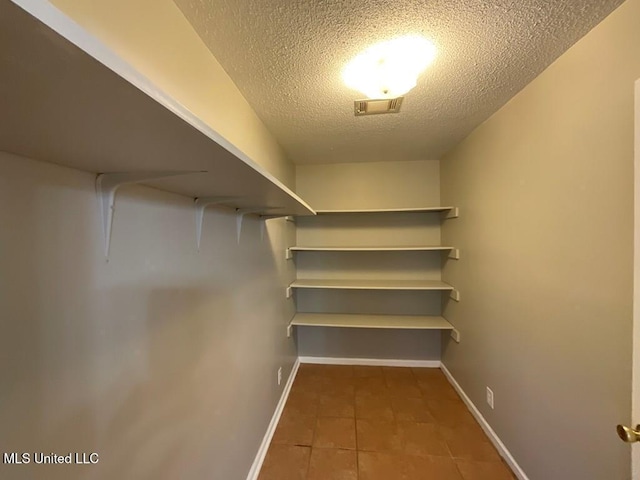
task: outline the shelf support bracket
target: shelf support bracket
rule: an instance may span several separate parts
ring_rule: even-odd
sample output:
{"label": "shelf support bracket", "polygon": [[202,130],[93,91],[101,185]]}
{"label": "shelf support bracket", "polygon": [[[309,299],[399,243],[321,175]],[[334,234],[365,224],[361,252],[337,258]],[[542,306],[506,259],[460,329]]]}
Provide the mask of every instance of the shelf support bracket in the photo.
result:
{"label": "shelf support bracket", "polygon": [[449,253],[448,256],[449,259],[453,259],[458,260],[460,259],[460,250],[457,248],[452,248]]}
{"label": "shelf support bracket", "polygon": [[[281,218],[285,216],[281,214],[260,214],[259,218],[261,219],[260,225],[260,229],[261,241],[264,240],[264,236],[266,224],[266,220],[277,218]],[[285,207],[265,207],[264,210],[279,210]]]}
{"label": "shelf support bracket", "polygon": [[452,208],[446,212],[445,219],[449,219],[458,218],[459,216],[459,209],[458,207],[454,207]]}
{"label": "shelf support bracket", "polygon": [[196,171],[159,171],[157,172],[133,172],[111,173],[102,173],[97,175],[96,180],[96,190],[100,206],[105,246],[105,257],[108,261],[109,254],[113,217],[115,209],[115,197],[117,189],[122,185],[134,183],[139,183],[160,178],[199,173],[203,173]]}
{"label": "shelf support bracket", "polygon": [[223,204],[237,200],[237,197],[217,197],[199,197],[194,200],[196,211],[196,242],[198,251],[200,250],[204,213],[207,206]]}
{"label": "shelf support bracket", "polygon": [[236,209],[236,213],[237,235],[237,240],[239,244],[240,242],[241,232],[243,220],[245,215],[250,214],[262,212],[266,209],[262,207],[257,207],[255,208],[245,208],[241,209],[241,208]]}
{"label": "shelf support bracket", "polygon": [[450,291],[450,295],[449,295],[451,299],[457,302],[460,302],[460,294],[459,290],[455,289]]}

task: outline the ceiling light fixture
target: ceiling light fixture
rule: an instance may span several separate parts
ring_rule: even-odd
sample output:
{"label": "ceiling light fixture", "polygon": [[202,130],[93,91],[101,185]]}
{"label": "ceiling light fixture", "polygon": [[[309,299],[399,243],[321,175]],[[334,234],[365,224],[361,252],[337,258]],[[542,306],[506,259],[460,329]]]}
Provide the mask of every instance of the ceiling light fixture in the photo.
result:
{"label": "ceiling light fixture", "polygon": [[420,36],[406,36],[379,43],[370,47],[347,64],[343,72],[343,79],[347,86],[360,92],[373,99],[393,98],[403,95],[416,86],[418,76],[431,64],[436,55],[436,49],[432,42]]}

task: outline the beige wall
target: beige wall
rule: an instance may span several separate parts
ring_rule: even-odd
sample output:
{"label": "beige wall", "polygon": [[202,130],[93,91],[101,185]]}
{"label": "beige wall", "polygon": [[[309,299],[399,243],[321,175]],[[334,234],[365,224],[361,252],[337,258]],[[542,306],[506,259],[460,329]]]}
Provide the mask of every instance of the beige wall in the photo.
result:
{"label": "beige wall", "polygon": [[[410,162],[385,162],[296,166],[298,193],[313,207],[319,209],[353,209],[402,208],[439,205],[439,161],[414,161]],[[385,214],[320,215],[315,217],[298,217],[296,224],[297,244],[305,246],[359,246],[440,244],[440,222],[438,214],[409,213]],[[298,351],[301,356],[349,357],[355,358],[440,360],[440,332],[431,331],[357,330],[301,327],[297,329]],[[295,257],[298,279],[421,279],[440,280],[443,255],[438,252],[337,252],[298,252]],[[301,289],[296,292],[297,311],[312,312],[390,314],[440,314],[441,292],[336,291]]]}
{"label": "beige wall", "polygon": [[293,171],[284,153],[273,137],[223,69],[204,44],[172,0],[50,0],[53,4],[103,42],[166,93],[181,103],[233,144],[291,188],[295,187]]}
{"label": "beige wall", "polygon": [[245,480],[284,386],[277,387],[277,367],[282,366],[285,381],[295,358],[295,343],[286,337],[286,326],[293,313],[293,302],[284,298],[284,290],[294,276],[293,266],[284,260],[283,249],[294,241],[294,226],[282,219],[269,220],[262,240],[258,218],[248,215],[238,244],[234,211],[223,208],[207,208],[200,253],[196,248],[193,200],[139,186],[123,186],[117,196],[109,263],[105,262],[102,232],[93,175],[0,153],[0,372],[0,452],[99,452],[100,462],[95,466],[0,465],[0,478],[15,480],[49,479],[136,480]]}
{"label": "beige wall", "polygon": [[296,182],[297,192],[313,209],[363,209],[386,208],[408,208],[427,205],[438,205],[440,200],[440,167],[438,161],[400,161],[394,162],[343,163],[339,164],[305,165],[296,165]]}
{"label": "beige wall", "polygon": [[[633,86],[640,73],[640,0],[628,0],[442,160],[442,201],[460,206],[462,216],[443,227],[443,240],[462,249],[461,261],[448,264],[443,277],[461,290],[462,303],[449,302],[445,315],[462,333],[460,345],[444,340],[443,361],[532,480],[584,479],[582,480],[629,479],[629,449],[615,435],[616,422],[630,423],[633,225]],[[495,410],[490,410],[485,401],[485,386],[495,391]]]}

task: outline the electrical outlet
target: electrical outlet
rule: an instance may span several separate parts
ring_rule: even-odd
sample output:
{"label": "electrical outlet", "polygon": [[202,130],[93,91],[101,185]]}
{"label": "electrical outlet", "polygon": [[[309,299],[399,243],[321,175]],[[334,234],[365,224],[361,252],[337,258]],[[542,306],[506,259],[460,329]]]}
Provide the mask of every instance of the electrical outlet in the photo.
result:
{"label": "electrical outlet", "polygon": [[279,387],[281,385],[282,377],[282,367],[279,367],[277,373],[277,381]]}
{"label": "electrical outlet", "polygon": [[488,387],[486,387],[486,398],[488,405],[492,408],[490,409],[494,409],[494,394],[492,390]]}
{"label": "electrical outlet", "polygon": [[460,343],[460,332],[456,329],[455,328],[450,331],[450,335],[453,340],[457,343]]}

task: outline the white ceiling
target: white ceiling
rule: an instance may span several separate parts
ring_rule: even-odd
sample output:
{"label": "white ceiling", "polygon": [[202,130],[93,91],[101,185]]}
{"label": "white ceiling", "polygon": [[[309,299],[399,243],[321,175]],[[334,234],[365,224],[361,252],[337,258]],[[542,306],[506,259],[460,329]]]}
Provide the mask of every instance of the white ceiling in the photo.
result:
{"label": "white ceiling", "polygon": [[[293,161],[300,164],[313,163],[437,159],[467,135],[622,2],[618,0],[216,0],[174,0],[178,6]],[[400,113],[365,117],[354,117],[353,100],[363,98],[358,92],[350,90],[342,83],[341,72],[345,64],[368,46],[388,38],[406,34],[420,34],[434,41],[440,54],[421,77],[418,86],[407,94]]]}

